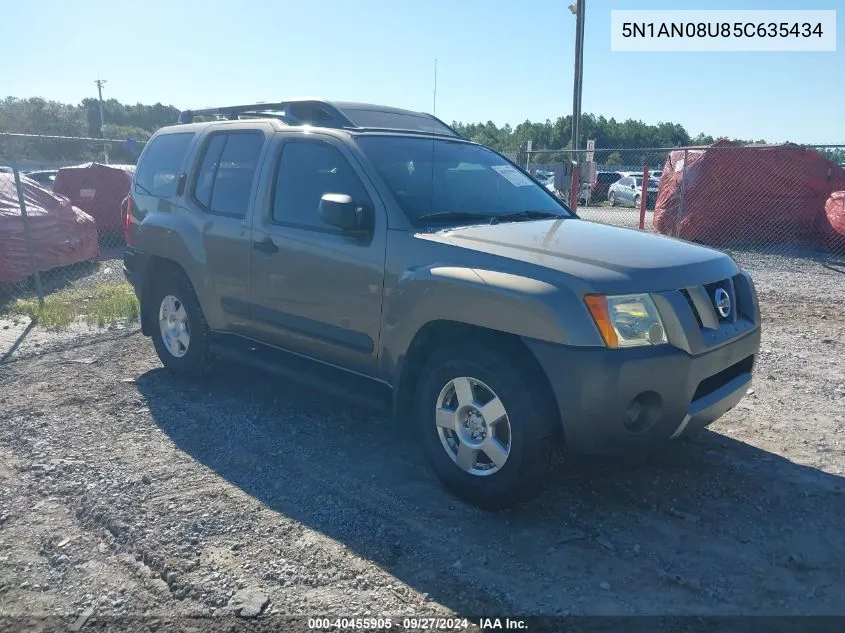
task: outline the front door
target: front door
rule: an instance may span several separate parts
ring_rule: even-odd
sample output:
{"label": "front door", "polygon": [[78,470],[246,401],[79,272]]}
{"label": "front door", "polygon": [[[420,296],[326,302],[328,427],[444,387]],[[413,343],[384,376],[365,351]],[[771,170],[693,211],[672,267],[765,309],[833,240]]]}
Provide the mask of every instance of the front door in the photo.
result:
{"label": "front door", "polygon": [[[374,374],[376,370],[384,283],[384,263],[386,243],[386,214],[379,198],[354,157],[344,145],[332,137],[312,135],[307,138],[281,133],[281,142],[273,159],[266,198],[261,209],[257,207],[252,229],[251,268],[251,315],[259,337],[286,349],[367,374]],[[368,206],[374,214],[373,231],[366,236],[349,235],[323,222],[317,213],[321,197],[327,193],[349,195],[357,206]]]}

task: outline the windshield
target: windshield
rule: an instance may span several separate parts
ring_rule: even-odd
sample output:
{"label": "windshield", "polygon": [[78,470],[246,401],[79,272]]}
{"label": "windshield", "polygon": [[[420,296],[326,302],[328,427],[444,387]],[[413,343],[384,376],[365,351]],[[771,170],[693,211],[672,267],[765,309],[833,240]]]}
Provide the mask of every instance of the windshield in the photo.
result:
{"label": "windshield", "polygon": [[488,219],[526,213],[572,216],[568,209],[547,191],[497,154],[484,147],[463,142],[436,139],[380,136],[363,136],[358,138],[358,143],[378,172],[411,222],[417,225],[427,223],[423,217],[435,214],[447,222],[450,214],[454,216],[452,220],[475,215]]}

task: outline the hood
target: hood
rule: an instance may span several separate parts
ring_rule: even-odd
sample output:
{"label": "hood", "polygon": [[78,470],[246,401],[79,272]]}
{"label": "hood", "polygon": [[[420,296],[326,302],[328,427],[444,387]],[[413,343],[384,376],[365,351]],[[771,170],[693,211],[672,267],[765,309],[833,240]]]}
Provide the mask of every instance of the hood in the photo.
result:
{"label": "hood", "polygon": [[653,292],[676,289],[720,280],[735,275],[739,270],[734,261],[724,253],[686,242],[637,230],[595,223],[579,219],[563,219],[481,225],[447,229],[430,236],[461,248],[481,252],[576,277],[599,292]]}

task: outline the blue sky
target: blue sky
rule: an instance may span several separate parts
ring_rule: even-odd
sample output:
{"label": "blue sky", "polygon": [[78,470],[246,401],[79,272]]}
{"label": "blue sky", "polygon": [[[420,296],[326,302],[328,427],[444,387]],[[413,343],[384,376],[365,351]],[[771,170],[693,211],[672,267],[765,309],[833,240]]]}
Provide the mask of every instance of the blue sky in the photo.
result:
{"label": "blue sky", "polygon": [[[36,96],[70,102],[97,95],[94,80],[99,76],[108,80],[104,95],[124,102],[169,103],[184,108],[295,96],[310,96],[375,102],[431,112],[434,58],[438,58],[437,115],[446,120],[510,122],[552,119],[571,112],[575,21],[567,7],[571,0],[426,0],[289,1],[155,0],[127,3],[110,0],[40,0],[36,6],[12,1],[3,8],[5,64],[0,67],[0,93],[19,97]],[[838,9],[836,30],[842,34],[845,5],[841,0],[743,1],[587,0],[583,111],[611,117],[682,123],[689,132],[807,143],[845,143],[845,44],[840,36],[836,53],[627,53],[610,51],[610,10],[626,8]]]}

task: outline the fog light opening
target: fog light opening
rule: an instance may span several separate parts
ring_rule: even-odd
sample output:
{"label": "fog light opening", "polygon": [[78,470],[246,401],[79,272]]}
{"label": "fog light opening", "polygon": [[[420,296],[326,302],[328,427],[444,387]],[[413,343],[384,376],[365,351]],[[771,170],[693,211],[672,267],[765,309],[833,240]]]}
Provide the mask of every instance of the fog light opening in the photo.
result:
{"label": "fog light opening", "polygon": [[623,415],[623,424],[628,431],[635,434],[643,433],[651,429],[660,417],[662,408],[662,400],[659,394],[652,391],[648,391],[640,394],[630,402]]}
{"label": "fog light opening", "polygon": [[647,333],[647,338],[651,344],[656,345],[666,342],[665,332],[663,326],[659,323],[654,323],[649,329]]}

